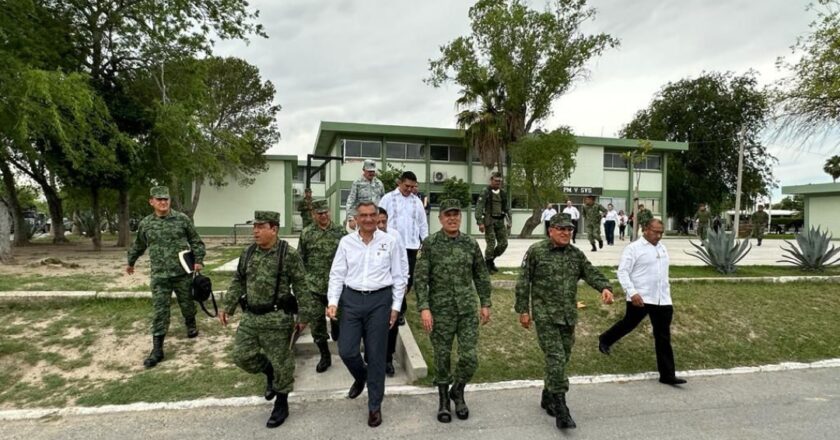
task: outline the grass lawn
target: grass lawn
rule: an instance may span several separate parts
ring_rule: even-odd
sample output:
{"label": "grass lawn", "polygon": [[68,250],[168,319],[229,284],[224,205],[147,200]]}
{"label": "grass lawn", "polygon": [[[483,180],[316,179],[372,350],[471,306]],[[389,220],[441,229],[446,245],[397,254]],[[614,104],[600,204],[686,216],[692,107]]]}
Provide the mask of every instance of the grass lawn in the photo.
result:
{"label": "grass lawn", "polygon": [[[836,307],[836,299],[840,293],[840,285],[831,283],[805,283],[771,284],[763,283],[723,284],[701,283],[672,285],[675,307],[672,339],[678,370],[750,366],[788,361],[808,362],[823,359],[840,357],[840,341],[830,336],[840,317],[840,308]],[[576,333],[576,344],[569,367],[568,375],[582,375],[655,371],[656,367],[650,323],[646,321],[613,347],[611,357],[600,354],[597,349],[597,336],[624,315],[625,304],[622,300],[611,306],[600,305],[593,289],[581,285],[579,298],[588,306],[581,310]],[[479,330],[479,366],[474,382],[485,382],[518,379],[541,379],[543,375],[543,355],[537,344],[535,329],[525,330],[518,325],[518,317],[513,311],[513,291],[494,290],[492,322]],[[429,368],[429,376],[419,383],[426,385],[433,384],[434,367],[431,345],[421,326],[418,313],[408,313],[408,320]],[[409,310],[416,310],[411,295]]]}
{"label": "grass lawn", "polygon": [[[169,401],[207,397],[259,396],[263,378],[241,372],[228,359],[235,331],[199,314],[200,339],[188,340],[174,301],[172,322],[166,344],[167,360],[150,371],[140,366],[151,345],[147,329],[150,310],[148,299],[97,300],[20,300],[0,302],[0,331],[0,409],[76,405],[121,404],[142,401]],[[781,284],[756,283],[732,284],[701,283],[673,285],[676,308],[673,339],[678,369],[723,368],[792,361],[809,361],[840,357],[840,341],[830,336],[840,317],[835,299],[840,295],[839,284],[808,282]],[[614,346],[612,356],[601,355],[596,348],[597,335],[623,315],[624,304],[598,305],[595,292],[581,286],[581,298],[589,307],[582,309],[569,375],[655,371],[655,356],[648,322]],[[536,342],[535,330],[522,330],[512,309],[513,293],[507,290],[495,290],[492,322],[480,330],[479,369],[474,382],[543,378],[543,356]],[[429,367],[430,376],[418,384],[431,385],[434,371],[429,340],[420,326],[411,294],[408,319]]]}
{"label": "grass lawn", "polygon": [[[669,266],[669,273],[671,278],[705,278],[709,277],[720,278],[749,277],[807,276],[840,276],[840,266],[829,267],[824,272],[807,272],[792,266],[739,266],[734,274],[725,275],[708,266]],[[516,268],[500,268],[500,272],[492,276],[492,279],[509,280],[516,280],[520,269]],[[617,279],[616,266],[599,266],[598,269],[611,279]]]}

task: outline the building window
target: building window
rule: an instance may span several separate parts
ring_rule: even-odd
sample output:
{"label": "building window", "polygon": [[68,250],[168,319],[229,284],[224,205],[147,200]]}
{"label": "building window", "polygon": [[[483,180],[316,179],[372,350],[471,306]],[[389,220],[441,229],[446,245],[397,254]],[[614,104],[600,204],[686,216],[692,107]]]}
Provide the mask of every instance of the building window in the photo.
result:
{"label": "building window", "polygon": [[373,158],[377,159],[381,158],[381,143],[377,141],[344,140],[344,157],[367,158]]}
{"label": "building window", "polygon": [[386,142],[386,158],[392,159],[424,160],[425,150],[424,145],[417,143],[391,142]]}
{"label": "building window", "polygon": [[[306,174],[306,166],[297,166],[296,174],[293,181],[301,182],[305,182]],[[317,182],[323,182],[324,169],[322,169],[316,174],[311,178],[310,182],[314,183]]]}
{"label": "building window", "polygon": [[340,206],[344,207],[346,205],[348,197],[349,197],[350,189],[341,189],[340,192]]}
{"label": "building window", "polygon": [[645,160],[640,163],[636,165],[636,168],[646,170],[661,170],[661,156],[657,155],[648,155]]}
{"label": "building window", "polygon": [[621,153],[611,152],[604,152],[604,168],[621,169],[628,169],[628,165],[626,160]]}
{"label": "building window", "polygon": [[467,162],[467,152],[465,148],[445,145],[431,145],[430,155],[432,161]]}

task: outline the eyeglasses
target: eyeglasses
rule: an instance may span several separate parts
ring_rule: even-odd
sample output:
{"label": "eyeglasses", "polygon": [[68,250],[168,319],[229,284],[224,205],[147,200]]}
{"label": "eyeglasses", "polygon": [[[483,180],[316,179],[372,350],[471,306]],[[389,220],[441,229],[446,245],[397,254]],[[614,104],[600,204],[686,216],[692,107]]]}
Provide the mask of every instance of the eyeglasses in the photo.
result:
{"label": "eyeglasses", "polygon": [[571,233],[574,229],[573,227],[569,227],[553,226],[552,228],[560,232]]}

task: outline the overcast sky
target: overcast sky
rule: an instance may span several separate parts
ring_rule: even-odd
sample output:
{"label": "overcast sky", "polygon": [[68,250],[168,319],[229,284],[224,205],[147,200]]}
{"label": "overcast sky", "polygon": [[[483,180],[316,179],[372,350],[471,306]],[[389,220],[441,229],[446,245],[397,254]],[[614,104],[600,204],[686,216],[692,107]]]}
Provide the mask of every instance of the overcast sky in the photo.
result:
{"label": "overcast sky", "polygon": [[[277,87],[277,102],[284,107],[277,118],[283,138],[271,153],[304,155],[312,150],[320,121],[333,121],[443,127],[454,127],[454,103],[458,90],[454,85],[435,89],[421,82],[428,74],[428,59],[438,57],[440,46],[469,31],[468,10],[473,0],[252,0],[252,4],[260,10],[260,22],[265,26],[270,39],[253,38],[248,46],[241,42],[221,42],[216,53],[241,57],[260,68],[262,75]],[[814,14],[805,10],[806,0],[589,0],[598,11],[596,19],[586,25],[587,32],[605,32],[620,39],[622,45],[589,62],[590,77],[554,103],[554,114],[542,125],[547,128],[568,124],[578,135],[615,136],[666,82],[697,76],[703,71],[732,71],[740,75],[750,69],[757,70],[761,84],[768,84],[782,76],[775,66],[776,57],[788,55],[797,36],[806,32]],[[777,140],[769,149],[780,161],[773,172],[782,185],[831,182],[822,169],[825,158],[838,152],[836,147],[804,152]],[[529,4],[541,9],[545,1],[531,0]]]}

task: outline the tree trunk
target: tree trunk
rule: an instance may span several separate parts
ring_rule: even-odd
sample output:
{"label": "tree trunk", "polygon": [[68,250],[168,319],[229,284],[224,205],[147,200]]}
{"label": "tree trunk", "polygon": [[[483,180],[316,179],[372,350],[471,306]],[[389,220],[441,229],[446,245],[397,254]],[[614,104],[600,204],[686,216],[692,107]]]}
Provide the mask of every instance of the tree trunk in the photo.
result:
{"label": "tree trunk", "polygon": [[129,197],[129,192],[127,189],[121,188],[118,194],[118,235],[116,247],[128,247],[130,240],[130,229],[129,222],[130,218]]}
{"label": "tree trunk", "polygon": [[53,243],[63,243],[68,242],[67,238],[64,236],[65,230],[63,220],[63,211],[62,202],[58,194],[53,187],[49,185],[41,184],[42,190],[47,201],[48,207],[50,214],[52,224],[51,228],[53,235]]}
{"label": "tree trunk", "polygon": [[92,219],[93,227],[92,242],[95,251],[101,251],[102,246],[101,225],[100,200],[98,187],[93,187],[91,190],[92,214],[93,220]]}
{"label": "tree trunk", "polygon": [[188,206],[185,205],[183,211],[190,219],[192,222],[194,219],[194,215],[197,209],[197,206],[199,202],[204,179],[199,176],[193,184],[193,192],[190,205]]}
{"label": "tree trunk", "polygon": [[8,204],[2,199],[0,199],[0,264],[10,264],[13,260],[12,248],[10,239],[11,227],[11,215]]}
{"label": "tree trunk", "polygon": [[530,238],[535,228],[541,224],[541,208],[532,208],[532,216],[528,218],[520,231],[519,238]]}
{"label": "tree trunk", "polygon": [[6,161],[0,161],[0,172],[2,173],[3,183],[7,195],[6,202],[6,207],[10,212],[15,229],[13,242],[15,246],[24,246],[29,244],[28,236],[29,226],[26,222],[18,199],[14,176],[11,169]]}

